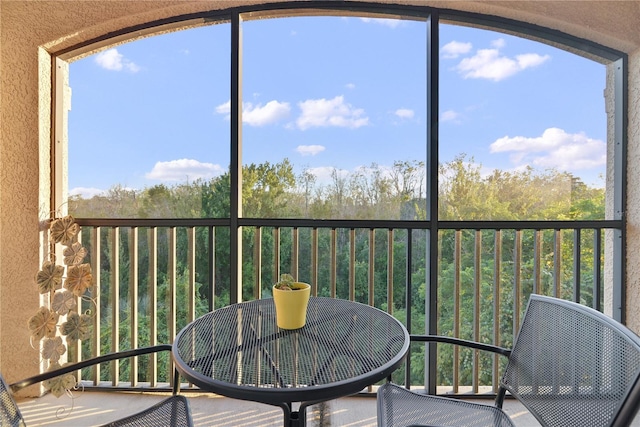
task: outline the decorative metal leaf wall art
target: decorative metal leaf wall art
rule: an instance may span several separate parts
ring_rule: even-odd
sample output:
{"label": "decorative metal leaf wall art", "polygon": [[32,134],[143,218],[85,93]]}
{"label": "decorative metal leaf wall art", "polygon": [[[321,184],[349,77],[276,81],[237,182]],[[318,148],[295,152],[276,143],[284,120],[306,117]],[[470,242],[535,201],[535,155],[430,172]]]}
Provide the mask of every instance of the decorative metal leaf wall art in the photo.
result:
{"label": "decorative metal leaf wall art", "polygon": [[[59,376],[46,381],[43,384],[46,389],[51,392],[54,396],[59,397],[67,393],[76,386],[76,381],[75,377],[71,374],[67,374],[65,375]],[[60,364],[56,362],[52,362],[49,370],[55,370],[61,368]]]}
{"label": "decorative metal leaf wall art", "polygon": [[81,263],[84,259],[87,254],[87,250],[84,248],[80,242],[75,242],[65,248],[63,252],[64,258],[64,264],[69,266],[70,265],[77,265]]}
{"label": "decorative metal leaf wall art", "polygon": [[29,328],[31,331],[31,337],[36,341],[40,341],[43,337],[51,338],[56,335],[56,330],[59,317],[57,313],[53,312],[46,307],[40,307],[38,311],[29,321]]}
{"label": "decorative metal leaf wall art", "polygon": [[71,292],[64,289],[63,291],[55,293],[53,298],[52,305],[53,310],[60,315],[67,315],[71,311],[75,311],[77,306],[76,299],[75,295]]}
{"label": "decorative metal leaf wall art", "polygon": [[[43,359],[48,362],[48,370],[60,368],[60,359],[67,351],[67,346],[72,345],[81,340],[90,339],[94,318],[89,314],[79,312],[78,298],[94,302],[89,293],[93,284],[93,275],[91,265],[83,262],[88,252],[78,240],[80,229],[72,215],[50,220],[48,231],[49,247],[49,258],[37,273],[35,279],[40,293],[49,296],[48,303],[40,307],[35,315],[30,318],[28,324],[30,330],[32,345],[36,345],[42,341],[40,353]],[[77,386],[74,375],[65,375],[46,382],[45,387],[58,397]],[[63,266],[56,262],[56,245],[63,245]]]}
{"label": "decorative metal leaf wall art", "polygon": [[73,341],[86,339],[90,337],[91,329],[91,316],[84,314],[79,314],[76,312],[71,312],[67,317],[67,321],[61,325],[61,331],[62,335],[65,335],[68,343]]}
{"label": "decorative metal leaf wall art", "polygon": [[41,270],[37,273],[36,280],[40,290],[40,293],[43,294],[54,291],[60,288],[62,283],[62,279],[64,272],[64,267],[55,264],[49,261],[45,261],[42,266]]}
{"label": "decorative metal leaf wall art", "polygon": [[50,236],[54,243],[61,243],[66,246],[68,246],[74,242],[77,237],[80,228],[73,217],[69,215],[62,218],[56,219],[53,220],[50,227]]}
{"label": "decorative metal leaf wall art", "polygon": [[56,337],[46,339],[43,343],[43,348],[41,353],[44,358],[57,363],[62,355],[66,353],[66,348],[60,336],[54,336]]}

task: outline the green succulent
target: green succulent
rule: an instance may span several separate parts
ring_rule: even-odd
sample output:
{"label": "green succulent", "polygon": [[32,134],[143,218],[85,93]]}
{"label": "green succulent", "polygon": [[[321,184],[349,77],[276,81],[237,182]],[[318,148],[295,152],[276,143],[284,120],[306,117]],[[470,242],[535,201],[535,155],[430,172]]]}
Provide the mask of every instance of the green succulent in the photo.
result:
{"label": "green succulent", "polygon": [[293,285],[295,282],[295,280],[292,275],[288,274],[285,273],[280,276],[280,281],[279,281],[275,284],[275,288],[282,290],[293,290],[295,289]]}

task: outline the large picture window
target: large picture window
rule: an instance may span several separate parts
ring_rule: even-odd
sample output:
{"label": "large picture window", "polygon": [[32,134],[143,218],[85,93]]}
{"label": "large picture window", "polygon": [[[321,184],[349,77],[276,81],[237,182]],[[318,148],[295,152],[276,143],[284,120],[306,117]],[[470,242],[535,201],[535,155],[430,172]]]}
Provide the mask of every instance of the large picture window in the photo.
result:
{"label": "large picture window", "polygon": [[229,217],[228,183],[222,196],[226,203],[218,201],[217,208],[211,208],[207,197],[214,191],[210,186],[228,173],[230,160],[228,120],[220,119],[215,100],[228,99],[230,80],[229,25],[221,24],[151,37],[113,47],[71,63],[69,73],[72,109],[69,113],[69,169],[68,173],[69,211],[80,217],[160,218]]}
{"label": "large picture window", "polygon": [[[382,18],[312,16],[250,20],[242,24],[242,215],[249,218],[295,218],[413,220],[426,219],[427,181],[427,102],[432,95],[427,88],[427,33],[425,21]],[[449,24],[440,26],[438,119],[439,213],[440,220],[517,220],[604,219],[607,117],[604,106],[605,65],[550,46],[502,33]],[[73,107],[69,115],[69,207],[78,217],[229,218],[230,114],[230,25],[223,24],[184,30],[113,47],[72,63],[69,71]]]}
{"label": "large picture window", "polygon": [[[403,219],[405,203],[414,203],[424,212],[426,156],[426,34],[424,21],[346,17],[298,17],[243,22],[243,109],[242,140],[244,217],[292,217],[334,219]],[[264,202],[270,198],[274,204]]]}
{"label": "large picture window", "polygon": [[[428,8],[337,4],[331,10],[310,9],[314,2],[303,2],[298,10],[231,10],[203,15],[196,25],[111,46],[105,40],[95,54],[81,57],[91,46],[69,60],[68,163],[60,162],[54,193],[70,195],[64,204],[84,228],[81,237],[99,274],[102,313],[119,311],[113,298],[129,299],[122,316],[160,319],[161,328],[150,332],[170,343],[180,326],[209,310],[243,300],[271,297],[272,285],[284,272],[311,284],[312,295],[348,299],[378,307],[400,318],[413,333],[431,332],[510,347],[529,294],[536,293],[571,299],[623,319],[624,222],[622,216],[625,159],[623,57],[598,45],[523,23]],[[493,359],[449,350],[412,353],[411,382],[451,387],[455,393],[460,381],[497,385]]]}
{"label": "large picture window", "polygon": [[604,219],[607,153],[607,119],[603,94],[606,86],[606,68],[602,64],[541,43],[492,31],[442,24],[440,36],[439,160],[440,166],[439,204],[441,220],[539,220]]}

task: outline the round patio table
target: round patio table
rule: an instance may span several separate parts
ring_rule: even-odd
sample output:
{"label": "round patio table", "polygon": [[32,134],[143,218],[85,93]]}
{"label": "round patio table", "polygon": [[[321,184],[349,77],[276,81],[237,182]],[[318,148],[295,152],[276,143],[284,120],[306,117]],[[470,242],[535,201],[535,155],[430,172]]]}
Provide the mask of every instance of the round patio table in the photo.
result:
{"label": "round patio table", "polygon": [[[388,376],[403,362],[409,347],[409,334],[401,323],[386,312],[364,304],[333,298],[311,297],[308,305],[306,326],[295,330],[284,330],[277,327],[273,299],[255,300],[231,305],[211,312],[195,320],[180,331],[174,342],[172,352],[177,369],[183,377],[201,389],[233,398],[259,402],[281,407],[284,412],[284,427],[306,426],[306,408],[310,405],[356,393]],[[301,403],[294,411],[293,403]]]}

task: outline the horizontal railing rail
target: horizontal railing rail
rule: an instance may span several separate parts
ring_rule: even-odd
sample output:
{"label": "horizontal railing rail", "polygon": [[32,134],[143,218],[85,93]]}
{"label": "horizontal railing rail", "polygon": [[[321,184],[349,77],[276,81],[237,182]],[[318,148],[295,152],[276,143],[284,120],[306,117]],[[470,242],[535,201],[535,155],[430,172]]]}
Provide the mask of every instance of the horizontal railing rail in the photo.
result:
{"label": "horizontal railing rail", "polygon": [[[301,228],[305,227],[314,228],[394,228],[425,229],[430,227],[432,221],[395,220],[326,219],[241,218],[237,221],[240,226],[253,226],[292,227]],[[587,229],[601,228],[621,229],[623,225],[623,220],[587,220],[575,221],[553,220],[525,220],[521,221],[511,220],[503,220],[501,221],[437,221],[438,228],[451,230],[460,229],[475,229],[479,230],[494,229]],[[231,220],[223,218],[100,218],[77,218],[78,224],[82,226],[121,227],[187,227],[210,226],[230,226]]]}
{"label": "horizontal railing rail", "polygon": [[[124,349],[172,342],[178,331],[191,320],[230,302],[230,270],[242,269],[242,294],[244,300],[269,297],[271,285],[281,273],[288,272],[312,285],[312,294],[354,300],[381,308],[405,323],[413,334],[426,334],[425,311],[438,311],[438,334],[507,347],[513,342],[529,293],[541,293],[577,301],[603,311],[605,277],[616,267],[609,249],[613,230],[621,229],[622,221],[438,221],[438,247],[429,251],[428,236],[433,224],[427,221],[380,221],[243,218],[237,221],[242,230],[241,257],[229,254],[230,221],[226,219],[78,219],[83,243],[88,250],[95,277],[90,299],[78,301],[94,320],[94,336],[70,349],[69,358],[74,361]],[[453,393],[495,391],[502,362],[496,357],[438,345],[436,368],[438,385]],[[84,373],[82,378],[97,386],[104,385],[153,388],[171,381],[170,359],[155,355],[112,364],[111,368]],[[393,380],[411,386],[426,384],[425,344],[413,344],[406,364],[393,375]],[[438,300],[428,300],[425,288],[431,257],[437,257]],[[230,265],[230,259],[242,259],[242,266]]]}

